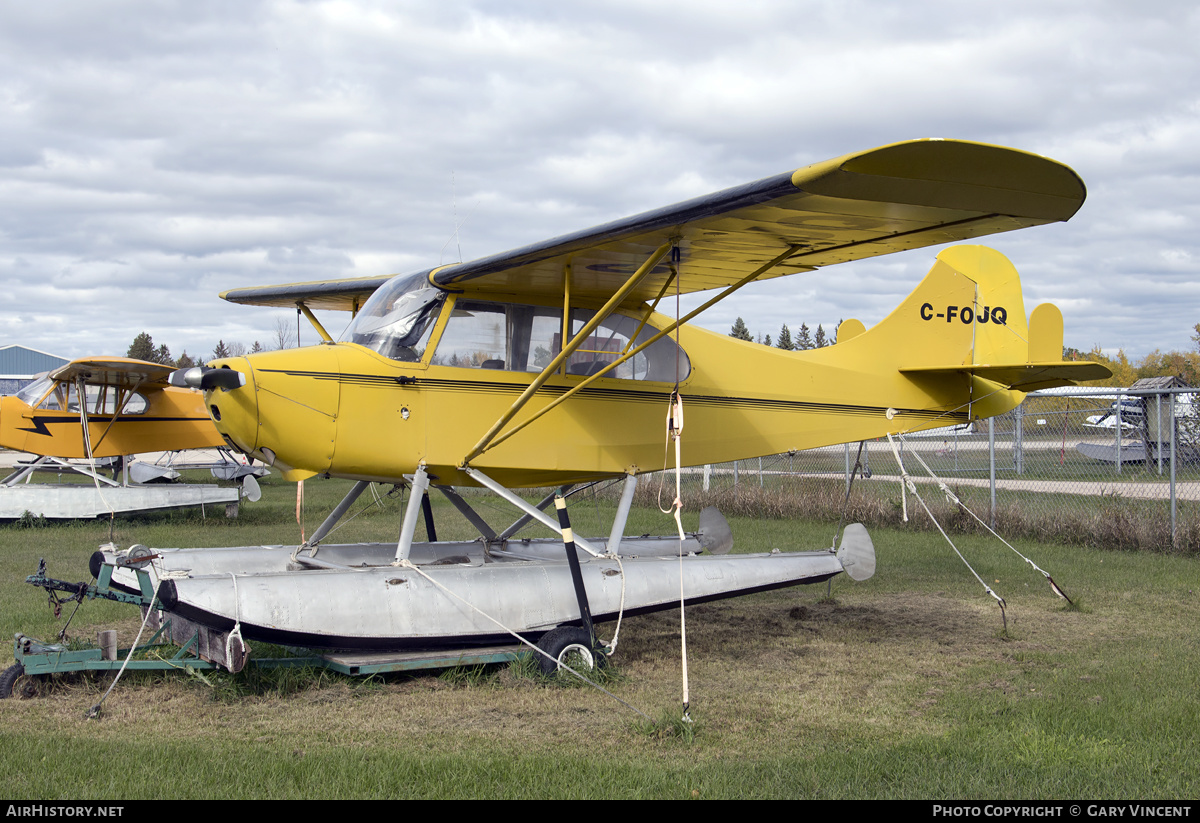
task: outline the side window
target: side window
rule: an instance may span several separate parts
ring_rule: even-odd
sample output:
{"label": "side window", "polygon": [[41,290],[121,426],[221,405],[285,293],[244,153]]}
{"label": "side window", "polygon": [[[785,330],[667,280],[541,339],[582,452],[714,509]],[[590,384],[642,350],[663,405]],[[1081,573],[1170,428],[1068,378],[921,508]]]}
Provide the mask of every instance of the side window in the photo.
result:
{"label": "side window", "polygon": [[[130,393],[126,390],[111,386],[86,385],[85,390],[88,415],[113,415],[117,408],[117,404],[121,402],[121,413],[127,415],[137,415],[144,414],[148,407],[146,397],[140,393]],[[72,384],[58,384],[56,390],[47,395],[37,407],[42,410],[64,410],[75,413],[80,411],[76,386]]]}
{"label": "side window", "polygon": [[[644,324],[638,332],[640,320],[627,315],[614,313],[604,320],[572,356],[568,365],[568,374],[592,375],[616,360],[624,353],[642,344],[658,333],[658,329]],[[605,376],[621,379],[645,380],[665,382],[682,382],[690,373],[690,359],[667,335]],[[577,334],[596,313],[590,310],[574,309],[572,313],[572,335]],[[636,333],[636,339],[630,339]]]}
{"label": "side window", "polygon": [[432,364],[469,368],[508,369],[508,326],[506,305],[469,300],[459,300],[455,305],[442,335],[435,355],[432,360]]}
{"label": "side window", "polygon": [[[459,300],[454,306],[432,361],[436,365],[529,372],[538,373],[562,351],[561,309],[548,307],[494,303],[476,300]],[[623,354],[656,334],[658,329],[640,323],[637,318],[614,313],[596,328],[566,362],[567,374],[592,375],[619,359]],[[643,352],[621,364],[604,376],[620,379],[672,382],[684,379],[690,372],[690,361],[670,338],[663,338]],[[576,308],[572,313],[572,334],[577,334],[596,312]]]}
{"label": "side window", "polygon": [[148,403],[145,397],[140,393],[136,393],[129,394],[122,391],[122,396],[124,400],[121,413],[127,415],[134,414],[138,415],[143,414],[147,411]]}
{"label": "side window", "polygon": [[472,300],[459,300],[454,307],[431,363],[439,365],[539,373],[561,350],[561,311],[554,308],[513,304],[503,304]]}
{"label": "side window", "polygon": [[509,336],[513,370],[537,373],[547,366],[561,351],[562,322],[560,309],[544,307],[514,305],[510,307],[511,317]]}

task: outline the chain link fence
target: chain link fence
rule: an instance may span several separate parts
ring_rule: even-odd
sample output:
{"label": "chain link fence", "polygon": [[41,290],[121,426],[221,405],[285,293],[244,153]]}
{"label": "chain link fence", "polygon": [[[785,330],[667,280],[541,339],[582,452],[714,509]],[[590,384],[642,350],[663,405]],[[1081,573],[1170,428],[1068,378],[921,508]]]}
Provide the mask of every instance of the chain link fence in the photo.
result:
{"label": "chain link fence", "polygon": [[937,476],[978,516],[1003,533],[1115,547],[1200,553],[1200,400],[1195,389],[1133,390],[1070,388],[1031,393],[1014,412],[964,427],[912,434],[896,439],[896,454],[886,439],[865,442],[841,445],[687,469],[682,482],[699,503],[714,503],[729,513],[775,513],[785,516],[839,516],[853,475],[850,499],[864,523],[877,525],[918,519],[916,502],[903,490],[896,455],[926,501],[938,501],[940,513],[969,530],[976,527],[942,494],[929,472]]}

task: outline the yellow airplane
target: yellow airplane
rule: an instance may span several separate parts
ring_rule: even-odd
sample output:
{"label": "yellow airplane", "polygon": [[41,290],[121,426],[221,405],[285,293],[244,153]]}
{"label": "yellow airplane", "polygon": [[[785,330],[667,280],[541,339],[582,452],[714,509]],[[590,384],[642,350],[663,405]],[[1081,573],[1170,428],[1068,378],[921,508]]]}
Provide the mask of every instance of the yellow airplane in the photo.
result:
{"label": "yellow airplane", "polygon": [[[1084,202],[1085,186],[1070,168],[1037,155],[968,142],[929,140],[895,144],[841,158],[507,253],[409,275],[238,289],[221,295],[232,303],[299,308],[314,324],[324,344],[219,360],[176,381],[205,389],[210,416],[230,445],[299,479],[316,474],[386,482],[422,471],[446,485],[478,485],[478,472],[508,487],[543,486],[663,469],[665,412],[675,389],[685,398],[687,422],[681,453],[685,466],[715,463],[953,424],[1001,414],[1019,404],[1024,391],[1103,377],[1104,366],[1062,360],[1062,317],[1053,305],[1039,306],[1027,320],[1017,271],[1001,254],[975,245],[947,249],[905,302],[870,331],[854,319],[841,325],[835,346],[794,353],[748,343],[683,324],[749,282],[777,276],[824,277],[815,270],[832,264],[1068,219]],[[700,308],[678,319],[655,311],[677,294],[724,289]],[[350,310],[355,318],[335,343],[311,312],[320,309]]]}
{"label": "yellow airplane", "polygon": [[[170,466],[119,460],[112,481],[100,474],[95,459],[121,458],[138,453],[204,448],[225,449],[224,441],[208,418],[201,393],[168,385],[172,367],[133,359],[100,357],[75,360],[38,378],[14,395],[0,398],[0,447],[39,455],[34,461],[18,464],[13,473],[0,480],[0,519],[17,518],[28,512],[51,519],[74,519],[194,506],[225,506],[228,515],[235,514],[241,496],[257,499],[257,483],[244,484],[242,491],[209,485],[178,484],[148,486],[143,484],[180,477]],[[34,471],[75,472],[92,478],[95,484],[27,483]],[[232,477],[255,470],[228,458],[211,468]],[[91,465],[66,462],[87,458]]]}
{"label": "yellow airplane", "polygon": [[47,456],[72,459],[121,456],[146,452],[219,447],[226,445],[210,421],[200,392],[169,386],[168,379],[174,367],[123,357],[77,359],[40,377],[14,395],[0,398],[0,447]]}
{"label": "yellow airplane", "polygon": [[[147,564],[166,610],[217,635],[213,648],[240,648],[242,638],[321,648],[392,650],[498,642],[513,633],[535,640],[551,663],[568,651],[594,648],[590,621],[821,580],[845,571],[857,581],[874,573],[874,548],[862,525],[848,527],[837,550],[722,556],[732,543],[721,517],[701,514],[700,534],[667,539],[622,537],[638,474],[671,465],[694,466],[958,424],[1002,413],[1019,404],[1024,391],[1107,376],[1103,365],[1062,361],[1062,315],[1050,304],[1027,314],[1016,269],[999,252],[973,244],[948,248],[904,303],[873,328],[846,320],[830,348],[790,353],[687,326],[695,315],[755,280],[786,275],[816,279],[832,264],[1069,219],[1085,200],[1084,185],[1071,169],[1038,155],[968,142],[928,140],[901,143],[847,156],[507,253],[408,275],[237,289],[222,295],[234,303],[299,308],[325,341],[317,346],[223,359],[172,375],[173,384],[202,389],[210,415],[227,444],[300,480],[318,474],[358,480],[352,491],[303,545],[97,552],[91,570],[135,589],[132,566]],[[559,524],[509,490],[623,476],[624,490],[607,544],[563,531],[562,543],[514,537],[530,518],[557,529]],[[412,486],[397,543],[326,545],[321,541],[371,481]],[[440,489],[481,532],[480,542],[439,543],[426,507],[427,544],[412,540],[428,486]],[[497,534],[452,487],[482,484],[525,513],[511,527]],[[355,316],[335,342],[312,312],[347,309]],[[686,316],[671,316],[675,295],[721,289]],[[222,665],[239,666],[245,655],[232,653]]]}

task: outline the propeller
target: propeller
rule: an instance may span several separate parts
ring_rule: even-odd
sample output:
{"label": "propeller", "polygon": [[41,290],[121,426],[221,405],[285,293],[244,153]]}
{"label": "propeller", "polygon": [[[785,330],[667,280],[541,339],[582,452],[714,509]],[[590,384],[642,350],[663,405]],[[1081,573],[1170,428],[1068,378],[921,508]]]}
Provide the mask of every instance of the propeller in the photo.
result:
{"label": "propeller", "polygon": [[242,387],[246,384],[245,374],[226,367],[219,368],[197,367],[178,369],[170,374],[169,383],[173,386],[200,389],[206,391],[218,388],[227,391]]}

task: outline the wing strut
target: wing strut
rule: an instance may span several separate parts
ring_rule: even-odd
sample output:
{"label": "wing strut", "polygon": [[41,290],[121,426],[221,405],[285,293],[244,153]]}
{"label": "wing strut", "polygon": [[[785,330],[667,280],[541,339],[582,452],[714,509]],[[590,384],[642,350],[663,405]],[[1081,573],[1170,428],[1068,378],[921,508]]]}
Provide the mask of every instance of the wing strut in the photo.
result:
{"label": "wing strut", "polygon": [[673,243],[666,243],[659,247],[608,301],[563,348],[561,352],[548,364],[521,395],[487,432],[462,461],[464,466],[487,449],[490,442],[505,424],[509,422],[541,387],[587,339],[591,334],[640,283],[672,248]]}
{"label": "wing strut", "polygon": [[799,249],[800,245],[792,245],[785,251],[685,316],[676,320],[643,343],[628,351],[551,402],[528,419],[495,438],[481,449],[477,444],[477,451],[471,455],[473,457],[503,442],[547,413],[593,382],[635,356],[715,304],[789,258]]}
{"label": "wing strut", "polygon": [[311,310],[307,307],[303,301],[298,301],[296,304],[298,309],[308,320],[322,338],[324,342],[330,343],[334,342],[332,338],[315,316]]}

